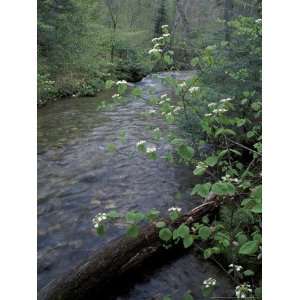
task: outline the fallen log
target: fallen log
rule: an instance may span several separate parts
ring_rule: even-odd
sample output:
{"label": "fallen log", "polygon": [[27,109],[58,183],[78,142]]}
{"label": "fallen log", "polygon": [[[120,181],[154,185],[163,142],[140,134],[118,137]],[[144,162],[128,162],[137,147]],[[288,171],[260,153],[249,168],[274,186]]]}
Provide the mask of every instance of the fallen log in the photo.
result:
{"label": "fallen log", "polygon": [[[109,294],[112,290],[115,291],[119,283],[129,278],[131,273],[136,273],[146,262],[151,263],[156,258],[169,257],[174,251],[181,252],[183,247],[178,245],[167,249],[163,246],[158,235],[158,229],[152,224],[142,228],[138,238],[122,237],[114,241],[107,247],[96,252],[85,262],[81,264],[62,278],[54,281],[46,287],[41,290],[38,296],[38,300],[80,300],[103,299],[109,299]],[[215,195],[210,195],[205,202],[173,222],[169,220],[164,221],[174,229],[183,223],[189,225],[198,221],[205,215],[213,212],[219,207],[219,201]]]}

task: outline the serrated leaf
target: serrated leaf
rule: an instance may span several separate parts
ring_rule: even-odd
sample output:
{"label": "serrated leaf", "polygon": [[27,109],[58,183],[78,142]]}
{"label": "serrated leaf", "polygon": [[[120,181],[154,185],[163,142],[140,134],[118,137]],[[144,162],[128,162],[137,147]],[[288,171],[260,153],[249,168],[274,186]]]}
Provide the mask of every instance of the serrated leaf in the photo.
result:
{"label": "serrated leaf", "polygon": [[235,191],[235,188],[233,184],[226,182],[218,182],[214,184],[213,184],[212,188],[212,192],[216,193],[218,195],[234,195]]}
{"label": "serrated leaf", "polygon": [[200,176],[204,174],[208,167],[207,165],[202,164],[198,164],[195,169],[194,168],[193,174],[197,176]]}
{"label": "serrated leaf", "polygon": [[246,276],[253,276],[255,274],[254,271],[253,271],[249,269],[247,270],[242,273]]}
{"label": "serrated leaf", "polygon": [[193,158],[194,154],[194,149],[192,147],[185,145],[180,145],[177,150],[178,153],[184,160],[189,161]]}
{"label": "serrated leaf", "polygon": [[155,224],[157,228],[162,228],[166,226],[166,223],[162,221],[160,221]]}
{"label": "serrated leaf", "polygon": [[208,166],[212,167],[216,165],[218,161],[218,157],[216,156],[212,156],[208,157],[205,161],[205,162]]}
{"label": "serrated leaf", "polygon": [[195,195],[195,194],[199,195],[204,198],[206,198],[209,194],[211,186],[211,183],[207,183],[203,184],[197,184],[193,189],[191,195]]}
{"label": "serrated leaf", "polygon": [[256,241],[249,241],[245,243],[241,246],[241,247],[239,251],[239,254],[244,255],[252,255],[256,253],[258,249],[258,242]]}
{"label": "serrated leaf", "polygon": [[131,237],[134,238],[138,237],[139,233],[139,229],[137,225],[134,224],[134,225],[129,226],[127,230],[128,237],[129,236]]}
{"label": "serrated leaf", "polygon": [[168,228],[164,228],[159,231],[159,235],[160,239],[166,242],[170,240],[172,237],[172,233],[170,229]]}
{"label": "serrated leaf", "polygon": [[209,227],[207,226],[202,226],[201,228],[200,226],[198,233],[199,237],[203,240],[207,240],[209,237],[211,233],[211,231]]}
{"label": "serrated leaf", "polygon": [[188,235],[184,237],[183,242],[184,248],[187,248],[191,246],[192,245],[194,240],[193,241],[193,237],[192,235]]}

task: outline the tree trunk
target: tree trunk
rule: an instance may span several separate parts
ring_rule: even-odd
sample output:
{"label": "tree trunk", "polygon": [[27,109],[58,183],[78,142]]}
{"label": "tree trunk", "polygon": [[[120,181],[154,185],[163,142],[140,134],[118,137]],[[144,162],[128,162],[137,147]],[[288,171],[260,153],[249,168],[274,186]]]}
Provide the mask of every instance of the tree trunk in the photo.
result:
{"label": "tree trunk", "polygon": [[[41,290],[38,297],[39,300],[68,300],[107,299],[116,290],[120,283],[123,283],[146,264],[150,262],[152,264],[159,258],[164,260],[171,255],[175,253],[180,253],[183,248],[180,243],[168,249],[162,246],[162,243],[158,235],[158,230],[153,224],[143,227],[138,238],[123,237],[114,241],[106,248],[95,252],[93,256],[62,278],[53,282],[49,285]],[[168,220],[164,221],[170,226],[175,228],[184,223],[188,225],[201,220],[204,215],[214,212],[219,205],[219,201],[215,195],[211,195],[203,204],[195,208],[174,222]]]}

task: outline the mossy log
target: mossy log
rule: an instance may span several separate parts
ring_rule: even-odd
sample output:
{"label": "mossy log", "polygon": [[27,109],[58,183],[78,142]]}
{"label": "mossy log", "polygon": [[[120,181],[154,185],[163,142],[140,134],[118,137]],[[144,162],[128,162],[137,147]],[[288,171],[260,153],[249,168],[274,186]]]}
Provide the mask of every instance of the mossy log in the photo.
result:
{"label": "mossy log", "polygon": [[[51,284],[41,290],[38,296],[38,300],[75,300],[108,299],[111,292],[117,289],[119,283],[129,278],[132,273],[137,273],[143,266],[146,262],[153,264],[156,259],[169,256],[176,251],[177,253],[181,251],[183,247],[178,245],[167,249],[163,246],[158,235],[158,229],[152,224],[142,228],[138,238],[122,237],[112,242],[105,248],[95,252],[87,261],[81,264],[72,271],[61,278],[52,282]],[[214,212],[219,207],[219,201],[215,195],[211,195],[206,201],[178,219],[174,223],[169,220],[164,221],[170,226],[174,228],[183,223],[188,225],[201,220],[204,215]]]}

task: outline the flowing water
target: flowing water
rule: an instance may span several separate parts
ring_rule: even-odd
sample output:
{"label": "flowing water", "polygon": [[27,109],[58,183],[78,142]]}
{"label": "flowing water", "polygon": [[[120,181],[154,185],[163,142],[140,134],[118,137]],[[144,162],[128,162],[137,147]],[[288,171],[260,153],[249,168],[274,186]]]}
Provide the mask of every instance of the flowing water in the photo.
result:
{"label": "flowing water", "polygon": [[[128,101],[98,112],[97,107],[102,100],[109,99],[110,95],[104,93],[96,98],[75,98],[54,103],[39,110],[38,115],[38,290],[70,270],[87,258],[94,250],[107,244],[124,233],[126,227],[121,224],[109,230],[105,237],[98,237],[92,227],[91,219],[99,212],[115,209],[121,212],[136,210],[146,211],[153,208],[163,211],[174,205],[181,206],[186,211],[197,203],[189,196],[193,179],[188,168],[169,163],[162,157],[172,149],[164,138],[153,140],[150,129],[159,127],[163,133],[167,126],[156,116],[145,116],[145,112],[152,108],[147,101],[150,89],[154,89],[158,96],[167,91],[159,79],[168,75],[181,79],[185,79],[192,75],[188,72],[159,73],[158,77],[151,75],[135,85],[143,89],[143,100],[134,100],[129,97]],[[199,290],[202,281],[209,277],[215,277],[220,283],[216,293],[220,296],[228,296],[231,285],[227,278],[211,263],[197,259],[190,253],[175,261],[171,262],[148,274],[144,274],[130,290],[116,299],[159,299],[166,294],[174,295],[174,299],[189,289],[199,296],[195,299],[202,299]],[[150,140],[156,145],[159,155],[157,160],[145,159],[144,155],[136,151],[136,143],[140,140]],[[116,145],[116,152],[108,151],[110,144]]]}

